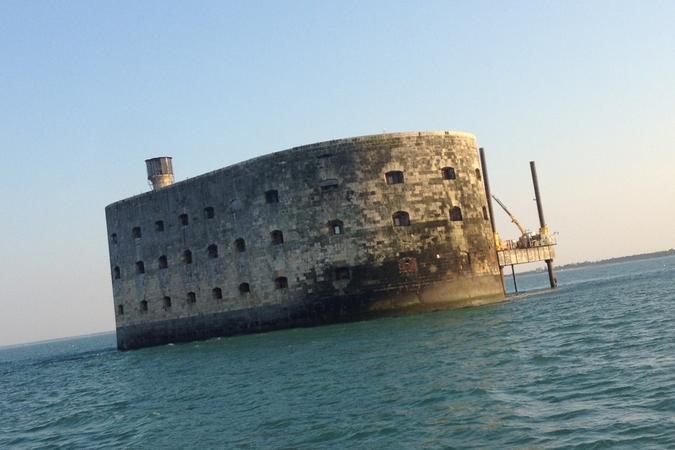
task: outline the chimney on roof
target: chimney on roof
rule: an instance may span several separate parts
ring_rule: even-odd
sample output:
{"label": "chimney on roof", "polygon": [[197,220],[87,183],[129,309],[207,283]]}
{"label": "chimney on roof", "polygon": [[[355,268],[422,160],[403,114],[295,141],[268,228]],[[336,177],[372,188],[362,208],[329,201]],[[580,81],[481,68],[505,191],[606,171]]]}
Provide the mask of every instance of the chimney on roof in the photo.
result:
{"label": "chimney on roof", "polygon": [[172,158],[165,156],[163,157],[158,157],[145,160],[147,169],[148,179],[152,183],[153,190],[158,190],[174,183],[174,175],[172,165]]}

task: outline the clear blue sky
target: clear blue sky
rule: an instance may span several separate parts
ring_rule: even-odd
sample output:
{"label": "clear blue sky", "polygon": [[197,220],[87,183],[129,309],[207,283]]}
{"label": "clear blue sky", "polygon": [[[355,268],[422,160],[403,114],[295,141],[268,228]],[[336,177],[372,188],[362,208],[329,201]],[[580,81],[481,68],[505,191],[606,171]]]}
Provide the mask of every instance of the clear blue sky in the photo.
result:
{"label": "clear blue sky", "polygon": [[[103,207],[114,201],[146,190],[144,158],[165,154],[173,156],[178,180],[258,155],[320,140],[389,131],[454,130],[473,132],[488,152],[493,189],[532,230],[537,226],[527,161],[537,160],[548,222],[560,235],[559,263],[675,248],[675,181],[675,1],[619,1],[311,2],[27,1],[0,1],[0,161],[4,172],[0,185],[3,202],[0,272],[0,345],[114,329],[114,319]],[[515,228],[501,215],[498,223],[503,236],[515,236]]]}

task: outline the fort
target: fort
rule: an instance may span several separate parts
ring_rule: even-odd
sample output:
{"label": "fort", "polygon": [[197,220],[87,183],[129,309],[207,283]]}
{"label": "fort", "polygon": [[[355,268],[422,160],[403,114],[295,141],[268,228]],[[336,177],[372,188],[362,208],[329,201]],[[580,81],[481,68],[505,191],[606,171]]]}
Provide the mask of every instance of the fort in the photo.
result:
{"label": "fort", "polygon": [[154,190],[108,205],[106,212],[118,348],[123,350],[161,344],[285,328],[363,319],[408,312],[502,301],[504,290],[475,136],[466,133],[442,131],[383,134],[335,140],[303,146],[262,156],[179,182],[173,182],[172,158],[162,157],[145,161]]}

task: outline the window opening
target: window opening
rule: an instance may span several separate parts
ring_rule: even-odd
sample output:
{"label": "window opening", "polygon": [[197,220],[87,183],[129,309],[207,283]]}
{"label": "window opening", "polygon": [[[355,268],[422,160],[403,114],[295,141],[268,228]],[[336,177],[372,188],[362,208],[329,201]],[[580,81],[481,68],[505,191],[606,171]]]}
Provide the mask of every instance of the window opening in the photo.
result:
{"label": "window opening", "polygon": [[188,292],[187,295],[186,300],[187,304],[195,304],[196,302],[196,294],[193,292]]}
{"label": "window opening", "polygon": [[480,169],[476,168],[475,171],[476,177],[480,182],[482,179],[481,173]]}
{"label": "window opening", "polygon": [[451,221],[463,221],[461,208],[460,208],[456,206],[451,209],[450,216]]}
{"label": "window opening", "polygon": [[139,274],[144,274],[145,272],[144,266],[144,262],[142,261],[137,261],[136,264],[136,273]]}
{"label": "window opening", "polygon": [[204,214],[206,219],[213,219],[215,216],[215,212],[213,207],[206,207],[204,210]]}
{"label": "window opening", "polygon": [[141,227],[136,226],[138,227],[132,227],[132,237],[135,239],[141,238],[142,233],[141,232]]}
{"label": "window opening", "polygon": [[113,244],[117,244],[118,242],[117,235],[118,234],[115,233],[111,234],[111,240]]}
{"label": "window opening", "polygon": [[488,220],[489,218],[488,214],[488,210],[486,206],[483,206],[482,208],[483,216],[484,220]]}
{"label": "window opening", "polygon": [[120,304],[120,305],[117,306],[117,309],[118,315],[124,315],[124,306]]}
{"label": "window opening", "polygon": [[403,211],[399,211],[395,213],[394,213],[392,217],[394,225],[395,226],[409,226],[410,224],[410,220],[409,215],[407,212]]}
{"label": "window opening", "polygon": [[168,268],[168,261],[166,256],[164,255],[163,255],[159,257],[158,260],[159,269],[164,269]]}
{"label": "window opening", "polygon": [[119,279],[121,278],[121,274],[119,266],[115,266],[113,269],[113,275],[114,279]]}
{"label": "window opening", "polygon": [[275,230],[270,233],[271,239],[273,245],[280,245],[284,243],[283,232],[279,230]]}
{"label": "window opening", "polygon": [[187,214],[181,214],[179,217],[180,224],[183,226],[187,226],[189,223],[189,218]]}
{"label": "window opening", "polygon": [[338,189],[339,187],[338,180],[336,179],[329,179],[321,182],[320,185],[321,191],[324,192],[334,191]]}
{"label": "window opening", "polygon": [[275,288],[278,289],[284,289],[288,287],[288,281],[286,277],[279,277],[275,279]]}
{"label": "window opening", "polygon": [[170,308],[171,308],[171,298],[168,296],[164,296],[163,299],[163,305],[165,309]]}
{"label": "window opening", "polygon": [[443,179],[448,180],[455,180],[456,178],[456,173],[454,168],[452,167],[445,167],[441,169],[442,177]]}
{"label": "window opening", "polygon": [[163,220],[159,220],[155,222],[155,231],[158,232],[163,232],[164,230],[164,222]]}
{"label": "window opening", "polygon": [[395,184],[399,184],[404,183],[404,173],[401,171],[390,171],[385,174],[386,183],[390,185]]}
{"label": "window opening", "polygon": [[240,294],[245,294],[250,292],[250,287],[249,283],[244,282],[239,285],[239,290]]}
{"label": "window opening", "polygon": [[270,204],[273,203],[277,203],[279,202],[278,191],[276,190],[269,190],[265,192],[265,197],[266,203]]}
{"label": "window opening", "polygon": [[186,264],[192,264],[192,252],[189,250],[185,250],[183,253],[183,262]]}
{"label": "window opening", "polygon": [[328,225],[329,229],[331,235],[339,235],[343,234],[344,230],[343,227],[343,222],[339,220],[332,220],[334,221],[330,221]]}
{"label": "window opening", "polygon": [[218,249],[217,245],[213,244],[210,244],[207,249],[208,257],[212,259],[217,258],[218,258]]}
{"label": "window opening", "polygon": [[350,269],[347,267],[340,267],[335,269],[335,279],[338,280],[346,280],[350,279]]}
{"label": "window opening", "polygon": [[223,297],[221,288],[217,287],[212,289],[212,295],[213,299],[218,300],[222,299]]}
{"label": "window opening", "polygon": [[147,312],[148,310],[148,303],[146,300],[142,300],[140,303],[140,308],[141,312]]}

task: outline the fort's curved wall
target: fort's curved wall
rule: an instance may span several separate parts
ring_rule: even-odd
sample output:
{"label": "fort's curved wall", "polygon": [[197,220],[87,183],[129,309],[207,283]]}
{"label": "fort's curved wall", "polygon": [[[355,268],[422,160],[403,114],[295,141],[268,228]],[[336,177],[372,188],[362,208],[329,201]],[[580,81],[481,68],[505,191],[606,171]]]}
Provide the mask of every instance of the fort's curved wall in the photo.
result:
{"label": "fort's curved wall", "polygon": [[[374,316],[393,312],[495,301],[503,296],[474,136],[455,132],[420,132],[377,135],[324,142],[267,155],[111,204],[106,208],[118,345],[122,349],[224,335]],[[408,212],[410,224],[396,227],[393,216],[398,211]],[[402,171],[403,183],[387,184],[387,172]],[[276,230],[283,232],[283,244],[273,244],[271,233]],[[456,179],[443,179],[446,166],[454,169]],[[452,208],[461,208],[461,220],[451,220]],[[192,264],[186,263],[185,250],[192,252]],[[243,251],[234,242],[240,238],[246,242]],[[331,221],[342,221],[342,228],[335,230]],[[250,292],[239,290],[247,282]],[[278,202],[269,193],[276,189]],[[187,225],[180,217],[187,214]]]}

